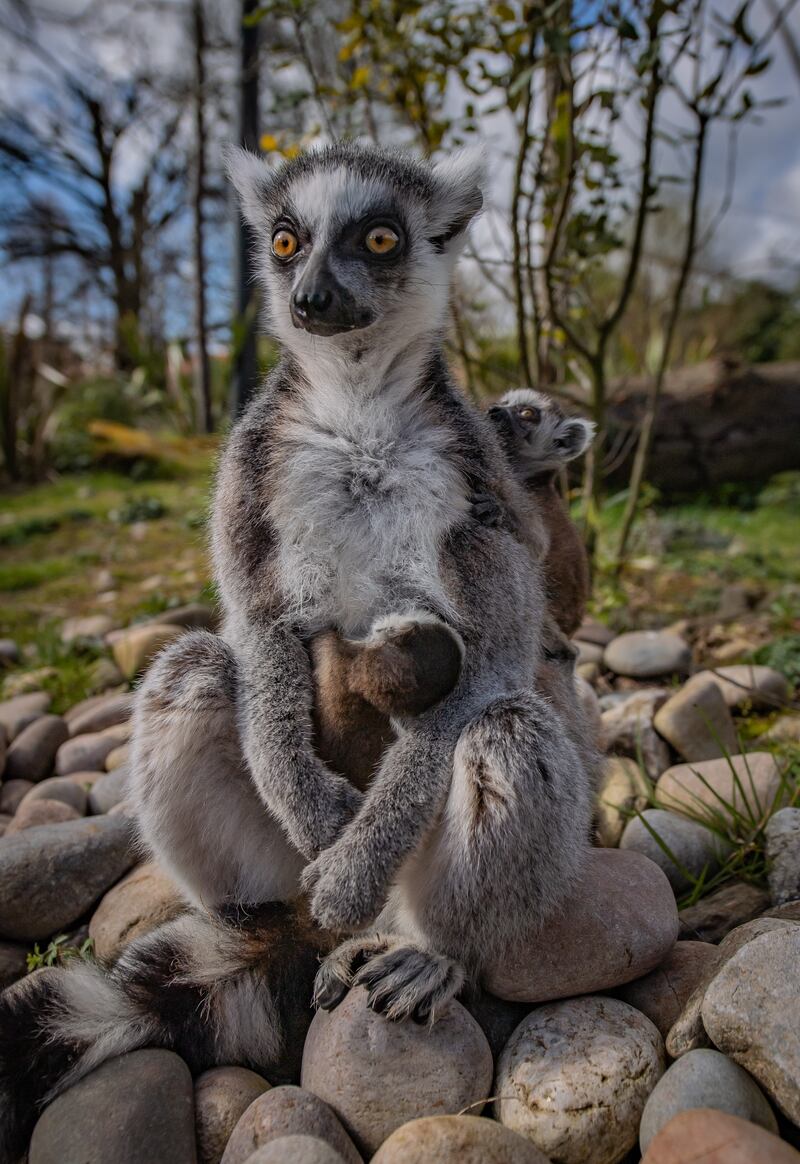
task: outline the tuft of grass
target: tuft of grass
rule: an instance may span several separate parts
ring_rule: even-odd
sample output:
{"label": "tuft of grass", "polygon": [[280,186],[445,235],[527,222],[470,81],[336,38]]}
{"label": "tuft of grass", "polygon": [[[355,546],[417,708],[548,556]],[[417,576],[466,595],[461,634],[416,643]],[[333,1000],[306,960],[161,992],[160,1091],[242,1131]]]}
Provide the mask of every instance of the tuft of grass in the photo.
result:
{"label": "tuft of grass", "polygon": [[69,945],[69,937],[65,934],[61,934],[52,939],[43,951],[37,942],[32,951],[27,954],[26,958],[28,974],[44,967],[62,965],[71,960],[78,958],[88,961],[93,961],[94,939],[88,936],[79,946]]}

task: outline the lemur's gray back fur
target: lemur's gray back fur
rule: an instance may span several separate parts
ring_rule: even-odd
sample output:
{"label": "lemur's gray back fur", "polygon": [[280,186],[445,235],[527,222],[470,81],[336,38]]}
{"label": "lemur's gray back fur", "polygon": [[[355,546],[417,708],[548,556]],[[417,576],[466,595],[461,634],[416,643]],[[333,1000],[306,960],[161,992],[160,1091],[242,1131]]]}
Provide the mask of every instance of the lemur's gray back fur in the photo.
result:
{"label": "lemur's gray back fur", "polygon": [[[270,170],[261,160],[239,153],[230,168],[257,245],[271,326],[286,350],[263,390],[233,430],[218,473],[212,551],[224,615],[223,638],[190,634],[163,653],[141,689],[133,743],[134,789],[143,839],[205,913],[180,931],[131,945],[97,1015],[88,992],[71,992],[66,970],[43,986],[50,1094],[96,1062],[86,1041],[117,1004],[126,1015],[135,996],[137,1022],[122,1027],[116,1050],[147,1042],[185,1046],[191,1019],[204,1046],[217,1046],[207,1026],[221,1012],[239,1030],[252,1023],[261,1036],[247,1044],[246,1062],[278,1055],[280,1040],[268,1036],[282,1010],[273,968],[265,966],[252,990],[252,945],[237,966],[227,938],[223,977],[213,985],[216,1010],[207,1004],[208,982],[186,947],[193,924],[214,926],[214,914],[298,895],[300,872],[317,922],[338,933],[385,925],[392,931],[348,942],[320,971],[316,1000],[334,1006],[362,958],[371,1004],[395,1018],[425,1017],[525,932],[533,934],[574,885],[582,864],[590,812],[576,699],[533,690],[544,622],[539,529],[491,426],[455,390],[442,354],[450,277],[470,220],[481,206],[481,164],[460,155],[431,167],[399,154],[338,144]],[[441,620],[465,648],[460,679],[451,694],[428,712],[396,723],[397,737],[365,795],[326,767],[312,749],[310,635],[329,627],[362,637],[431,616]],[[170,965],[184,965],[189,1004],[173,1013],[154,987],[161,976],[169,997]],[[4,1060],[0,1013],[0,1106],[19,1120],[20,1093]],[[495,497],[502,519],[489,529],[471,517],[469,498],[476,493]],[[373,229],[398,241],[389,257],[364,251]],[[16,1033],[27,1004],[24,990],[9,1002]],[[47,1056],[35,1038],[35,1070]],[[227,1062],[243,1058],[226,1044]]]}

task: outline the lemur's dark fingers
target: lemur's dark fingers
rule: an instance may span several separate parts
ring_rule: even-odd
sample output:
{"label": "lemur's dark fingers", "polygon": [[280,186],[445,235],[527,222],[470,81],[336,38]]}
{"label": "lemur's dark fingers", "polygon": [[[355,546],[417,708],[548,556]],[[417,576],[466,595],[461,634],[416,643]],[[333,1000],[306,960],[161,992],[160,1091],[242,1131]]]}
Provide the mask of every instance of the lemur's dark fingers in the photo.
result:
{"label": "lemur's dark fingers", "polygon": [[369,960],[387,949],[389,941],[380,935],[373,935],[368,937],[351,939],[345,942],[324,959],[315,978],[312,1005],[323,1010],[332,1010],[341,1002],[353,984],[355,975]]}

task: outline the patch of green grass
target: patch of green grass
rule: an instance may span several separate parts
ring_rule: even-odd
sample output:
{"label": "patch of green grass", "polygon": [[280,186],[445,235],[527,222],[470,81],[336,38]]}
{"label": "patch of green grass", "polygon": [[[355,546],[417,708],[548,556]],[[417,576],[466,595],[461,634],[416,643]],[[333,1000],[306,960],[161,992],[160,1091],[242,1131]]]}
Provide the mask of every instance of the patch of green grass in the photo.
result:
{"label": "patch of green grass", "polygon": [[88,961],[93,960],[94,939],[88,936],[79,946],[69,945],[69,935],[62,934],[53,938],[43,951],[36,942],[32,951],[26,956],[28,974],[44,967],[60,966],[73,959],[78,958]]}
{"label": "patch of green grass", "polygon": [[32,589],[41,585],[70,575],[75,569],[75,559],[62,556],[38,561],[29,560],[5,565],[0,564],[0,591],[13,592]]}
{"label": "patch of green grass", "polygon": [[769,666],[785,675],[794,688],[800,684],[800,634],[787,634],[774,639],[770,642],[765,644],[753,653],[752,662]]}

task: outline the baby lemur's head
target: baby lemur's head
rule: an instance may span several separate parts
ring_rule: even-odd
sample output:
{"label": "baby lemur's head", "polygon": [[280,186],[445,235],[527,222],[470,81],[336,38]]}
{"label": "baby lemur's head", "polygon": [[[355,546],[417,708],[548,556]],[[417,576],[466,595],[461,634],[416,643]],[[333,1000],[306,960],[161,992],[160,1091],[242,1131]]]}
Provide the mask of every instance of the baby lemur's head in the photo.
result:
{"label": "baby lemur's head", "polygon": [[304,153],[275,167],[240,149],[228,155],[229,174],[239,193],[242,210],[256,237],[259,278],[267,292],[270,318],[278,338],[296,351],[317,352],[318,336],[347,352],[368,348],[395,349],[444,325],[452,270],[470,221],[482,207],[483,160],[473,152],[456,153],[431,166],[404,153],[340,143]]}
{"label": "baby lemur's head", "polygon": [[592,442],[596,425],[584,418],[566,416],[558,404],[550,396],[524,387],[506,393],[497,404],[488,408],[488,416],[496,427],[505,450],[517,471],[525,478],[554,472],[583,453]]}

